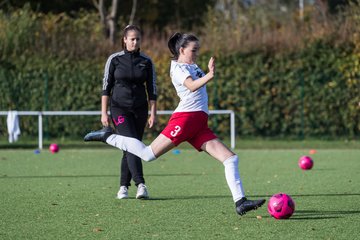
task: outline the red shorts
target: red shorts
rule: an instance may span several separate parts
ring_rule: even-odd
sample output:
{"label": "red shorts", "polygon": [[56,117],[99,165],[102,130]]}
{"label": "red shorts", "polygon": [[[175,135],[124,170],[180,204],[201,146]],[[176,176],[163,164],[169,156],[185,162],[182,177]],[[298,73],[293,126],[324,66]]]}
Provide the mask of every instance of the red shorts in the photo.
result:
{"label": "red shorts", "polygon": [[173,113],[167,125],[161,133],[172,141],[176,146],[185,141],[189,142],[195,148],[199,151],[201,151],[201,146],[206,142],[217,138],[217,136],[209,129],[208,124],[208,116],[205,112],[201,111],[195,112],[177,112]]}

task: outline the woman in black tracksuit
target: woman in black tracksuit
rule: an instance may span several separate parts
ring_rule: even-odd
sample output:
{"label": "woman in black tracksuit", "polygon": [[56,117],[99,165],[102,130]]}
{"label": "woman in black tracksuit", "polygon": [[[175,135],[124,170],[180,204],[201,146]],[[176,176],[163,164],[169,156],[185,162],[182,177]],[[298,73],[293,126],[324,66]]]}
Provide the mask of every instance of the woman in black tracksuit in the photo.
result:
{"label": "woman in black tracksuit", "polygon": [[[154,125],[156,118],[156,76],[154,66],[150,58],[140,52],[141,35],[140,30],[137,26],[129,25],[124,29],[123,40],[123,51],[112,54],[108,59],[105,66],[102,92],[101,119],[103,126],[109,126],[110,119],[107,113],[109,101],[110,107],[111,119],[117,132],[122,135],[142,139],[146,122],[148,122],[150,128]],[[128,198],[128,187],[132,178],[137,188],[136,198],[141,199],[148,198],[148,194],[143,175],[142,163],[140,158],[124,150],[121,166],[120,188],[117,195],[118,199]],[[150,116],[148,119],[148,108],[150,105]]]}

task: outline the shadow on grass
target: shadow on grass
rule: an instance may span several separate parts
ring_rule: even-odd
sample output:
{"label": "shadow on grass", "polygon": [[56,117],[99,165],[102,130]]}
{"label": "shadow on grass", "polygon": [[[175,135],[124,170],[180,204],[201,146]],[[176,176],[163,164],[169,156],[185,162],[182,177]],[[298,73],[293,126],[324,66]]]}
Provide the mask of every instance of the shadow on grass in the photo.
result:
{"label": "shadow on grass", "polygon": [[[44,178],[87,178],[108,177],[112,178],[113,177],[119,177],[119,175],[58,175],[38,176],[14,176],[2,175],[1,177],[0,175],[0,179],[4,179],[9,178],[9,179],[20,178]],[[172,176],[176,177],[187,176],[200,176],[203,174],[180,173],[178,174],[150,174],[146,176],[167,176],[171,177]]]}
{"label": "shadow on grass", "polygon": [[25,178],[23,179],[34,178],[39,178],[39,179],[43,178],[47,179],[45,178],[87,178],[108,177],[110,178],[115,177],[120,177],[117,175],[59,175],[41,176],[14,176],[2,175],[1,177],[0,175],[0,179],[15,179],[20,178],[18,179]]}
{"label": "shadow on grass", "polygon": [[[277,220],[284,221],[288,221],[309,220],[317,220],[330,219],[334,219],[343,218],[345,214],[346,215],[356,215],[360,214],[360,211],[348,211],[344,210],[334,211],[329,211],[323,210],[325,211],[315,210],[295,210],[295,213],[288,219],[275,219]],[[273,218],[272,216],[268,215],[266,216],[262,216],[262,218],[264,218],[268,219]],[[245,216],[245,218],[253,218],[252,216],[250,217]]]}
{"label": "shadow on grass", "polygon": [[315,168],[310,171],[335,171],[340,169],[332,168]]}
{"label": "shadow on grass", "polygon": [[360,211],[348,211],[344,210],[334,211],[335,210],[330,211],[308,210],[295,210],[295,211],[294,215],[289,219],[292,220],[310,220],[323,219],[340,218],[344,217],[343,215],[356,215],[360,214]]}
{"label": "shadow on grass", "polygon": [[156,201],[160,200],[164,201],[169,200],[184,200],[201,199],[216,199],[231,198],[231,195],[217,195],[205,196],[201,195],[203,196],[185,196],[167,197],[152,197],[146,200],[149,201]]}
{"label": "shadow on grass", "polygon": [[[360,193],[317,193],[315,194],[290,194],[291,197],[322,197],[320,196],[333,197],[350,196],[360,196]],[[264,197],[269,198],[273,196],[271,195],[253,195],[249,197]]]}

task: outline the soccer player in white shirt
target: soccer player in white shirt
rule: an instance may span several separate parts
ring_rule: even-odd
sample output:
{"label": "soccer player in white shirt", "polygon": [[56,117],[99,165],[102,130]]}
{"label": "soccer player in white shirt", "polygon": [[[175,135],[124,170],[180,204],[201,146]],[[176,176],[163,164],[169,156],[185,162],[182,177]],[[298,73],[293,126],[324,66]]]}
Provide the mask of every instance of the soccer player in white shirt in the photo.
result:
{"label": "soccer player in white shirt", "polygon": [[178,106],[172,115],[166,127],[156,139],[148,146],[137,139],[114,134],[111,128],[106,127],[98,131],[88,133],[84,138],[85,141],[101,141],[125,151],[128,151],[140,157],[145,161],[152,161],[181,143],[186,141],[199,151],[204,151],[222,163],[225,169],[225,177],[235,203],[236,212],[241,215],[251,210],[254,210],[261,206],[265,203],[265,199],[253,200],[248,200],[245,195],[239,173],[238,166],[238,156],[222,143],[212,131],[208,128],[208,99],[206,89],[206,84],[214,78],[215,72],[215,60],[212,56],[208,63],[208,73],[205,74],[197,65],[196,62],[200,46],[198,38],[191,34],[186,34],[176,33],[168,40],[168,47],[173,55],[173,59],[171,63],[170,74],[173,84],[180,99]]}

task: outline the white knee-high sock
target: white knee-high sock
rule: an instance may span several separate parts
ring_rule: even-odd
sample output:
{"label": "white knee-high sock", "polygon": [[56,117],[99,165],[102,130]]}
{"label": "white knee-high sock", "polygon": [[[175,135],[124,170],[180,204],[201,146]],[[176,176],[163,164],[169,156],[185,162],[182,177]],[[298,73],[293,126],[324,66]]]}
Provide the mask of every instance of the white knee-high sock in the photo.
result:
{"label": "white knee-high sock", "polygon": [[122,150],[127,151],[139,157],[145,161],[151,161],[156,159],[156,158],[151,148],[151,146],[147,146],[142,142],[135,138],[127,137],[121,135],[113,134],[106,139],[106,143],[107,143],[112,146],[116,147]]}
{"label": "white knee-high sock", "polygon": [[224,161],[223,164],[225,167],[225,174],[226,180],[232,194],[232,195],[234,202],[236,202],[242,198],[245,197],[245,193],[242,184],[239,173],[238,166],[238,157],[237,155],[233,155]]}

